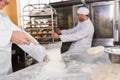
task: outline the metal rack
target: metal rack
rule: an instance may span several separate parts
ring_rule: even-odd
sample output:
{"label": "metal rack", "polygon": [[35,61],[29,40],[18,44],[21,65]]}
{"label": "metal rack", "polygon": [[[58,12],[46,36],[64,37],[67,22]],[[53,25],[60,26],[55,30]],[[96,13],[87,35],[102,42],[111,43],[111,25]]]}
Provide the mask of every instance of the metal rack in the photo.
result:
{"label": "metal rack", "polygon": [[37,39],[39,43],[49,43],[54,42],[56,41],[52,38],[51,37],[52,32],[54,32],[54,28],[57,27],[57,14],[56,10],[52,7],[50,6],[52,5],[46,4],[28,4],[30,5],[26,5],[23,10],[23,30],[24,30],[30,34],[35,38]]}

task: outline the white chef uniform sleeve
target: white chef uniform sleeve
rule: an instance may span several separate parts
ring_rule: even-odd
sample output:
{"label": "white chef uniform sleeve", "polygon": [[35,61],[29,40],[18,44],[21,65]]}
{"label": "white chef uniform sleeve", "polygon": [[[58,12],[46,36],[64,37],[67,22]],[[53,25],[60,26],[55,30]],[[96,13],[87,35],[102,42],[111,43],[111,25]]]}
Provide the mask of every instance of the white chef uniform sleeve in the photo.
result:
{"label": "white chef uniform sleeve", "polygon": [[61,32],[63,35],[75,33],[77,29],[76,25],[75,27],[74,27],[71,29],[65,30],[61,30]]}
{"label": "white chef uniform sleeve", "polygon": [[[81,39],[92,33],[90,30],[90,28],[86,27],[88,28],[85,28],[81,30],[80,30],[77,32],[71,34],[65,35],[60,35],[60,38],[62,42],[67,42],[80,40]],[[90,25],[90,27],[91,27],[91,26]]]}
{"label": "white chef uniform sleeve", "polygon": [[26,52],[32,57],[38,61],[39,62],[43,62],[43,60],[46,55],[46,51],[44,47],[40,45],[35,45],[31,43],[30,45],[17,45]]}
{"label": "white chef uniform sleeve", "polygon": [[[44,47],[39,44],[37,45],[35,45],[31,43],[30,45],[26,45],[25,43],[25,45],[21,45],[17,44],[18,46],[26,52],[32,57],[38,61],[38,62],[42,62],[44,57],[46,56],[46,51]],[[12,30],[15,31],[21,31],[21,29],[13,23],[12,22],[9,18],[8,18],[11,23]],[[31,37],[34,41],[38,43],[37,40],[35,40],[32,36],[25,32],[27,35]]]}

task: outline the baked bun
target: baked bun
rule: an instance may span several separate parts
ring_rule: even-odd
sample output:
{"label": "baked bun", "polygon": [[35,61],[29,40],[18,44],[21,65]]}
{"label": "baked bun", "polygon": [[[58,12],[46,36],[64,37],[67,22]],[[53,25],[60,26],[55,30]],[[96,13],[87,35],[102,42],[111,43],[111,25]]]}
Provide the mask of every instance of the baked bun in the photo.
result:
{"label": "baked bun", "polygon": [[47,35],[43,35],[42,38],[47,38]]}
{"label": "baked bun", "polygon": [[34,21],[34,25],[38,25],[39,24],[38,21]]}
{"label": "baked bun", "polygon": [[39,30],[38,34],[42,34],[41,30],[40,32]]}
{"label": "baked bun", "polygon": [[51,32],[53,31],[48,31],[49,34],[53,33]]}
{"label": "baked bun", "polygon": [[46,27],[52,28],[52,26],[48,26]]}
{"label": "baked bun", "polygon": [[49,21],[45,23],[48,25],[51,25],[52,23],[53,22]]}
{"label": "baked bun", "polygon": [[42,22],[41,20],[40,24],[44,24],[43,20]]}
{"label": "baked bun", "polygon": [[40,38],[40,36],[36,36],[33,38]]}
{"label": "baked bun", "polygon": [[31,34],[31,32],[29,31],[26,32],[29,34]]}
{"label": "baked bun", "polygon": [[30,21],[26,23],[28,24],[26,25],[32,25],[32,22]]}
{"label": "baked bun", "polygon": [[37,31],[32,31],[32,34],[37,34]]}
{"label": "baked bun", "polygon": [[48,31],[43,31],[41,32],[46,34],[47,32]]}

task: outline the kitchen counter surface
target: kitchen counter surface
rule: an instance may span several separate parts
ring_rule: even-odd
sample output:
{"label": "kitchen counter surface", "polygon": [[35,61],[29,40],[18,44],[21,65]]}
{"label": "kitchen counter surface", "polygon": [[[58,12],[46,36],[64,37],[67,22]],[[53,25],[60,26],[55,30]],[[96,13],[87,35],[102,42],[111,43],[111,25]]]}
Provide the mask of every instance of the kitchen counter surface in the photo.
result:
{"label": "kitchen counter surface", "polygon": [[[0,76],[0,80],[92,80],[91,77],[91,73],[93,69],[97,66],[105,64],[111,64],[111,63],[108,57],[108,54],[104,54],[98,57],[99,56],[90,56],[86,54],[86,50],[88,49],[85,48],[80,48],[82,49],[78,49],[80,50],[76,52],[69,52],[62,54],[62,57],[64,62],[66,66],[66,68],[64,72],[48,72],[43,69],[44,65],[48,63],[38,63],[34,65],[28,67],[24,69],[13,73],[7,76],[1,77]],[[54,49],[58,50],[59,47],[60,49],[61,44],[60,42],[58,43],[48,45],[44,45],[48,51],[49,53],[49,50]]]}

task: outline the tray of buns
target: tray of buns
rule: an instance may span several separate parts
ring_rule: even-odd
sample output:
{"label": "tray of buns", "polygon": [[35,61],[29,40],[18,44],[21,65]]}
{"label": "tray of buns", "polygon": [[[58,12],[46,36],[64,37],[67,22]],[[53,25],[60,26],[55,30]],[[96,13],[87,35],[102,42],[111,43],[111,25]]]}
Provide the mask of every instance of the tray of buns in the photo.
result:
{"label": "tray of buns", "polygon": [[31,5],[26,5],[23,10],[23,29],[31,35],[41,43],[46,42],[46,43],[49,42],[53,42],[56,40],[52,38],[51,35],[54,31],[54,27],[57,27],[57,13],[56,11],[51,5],[47,4],[33,4]]}

